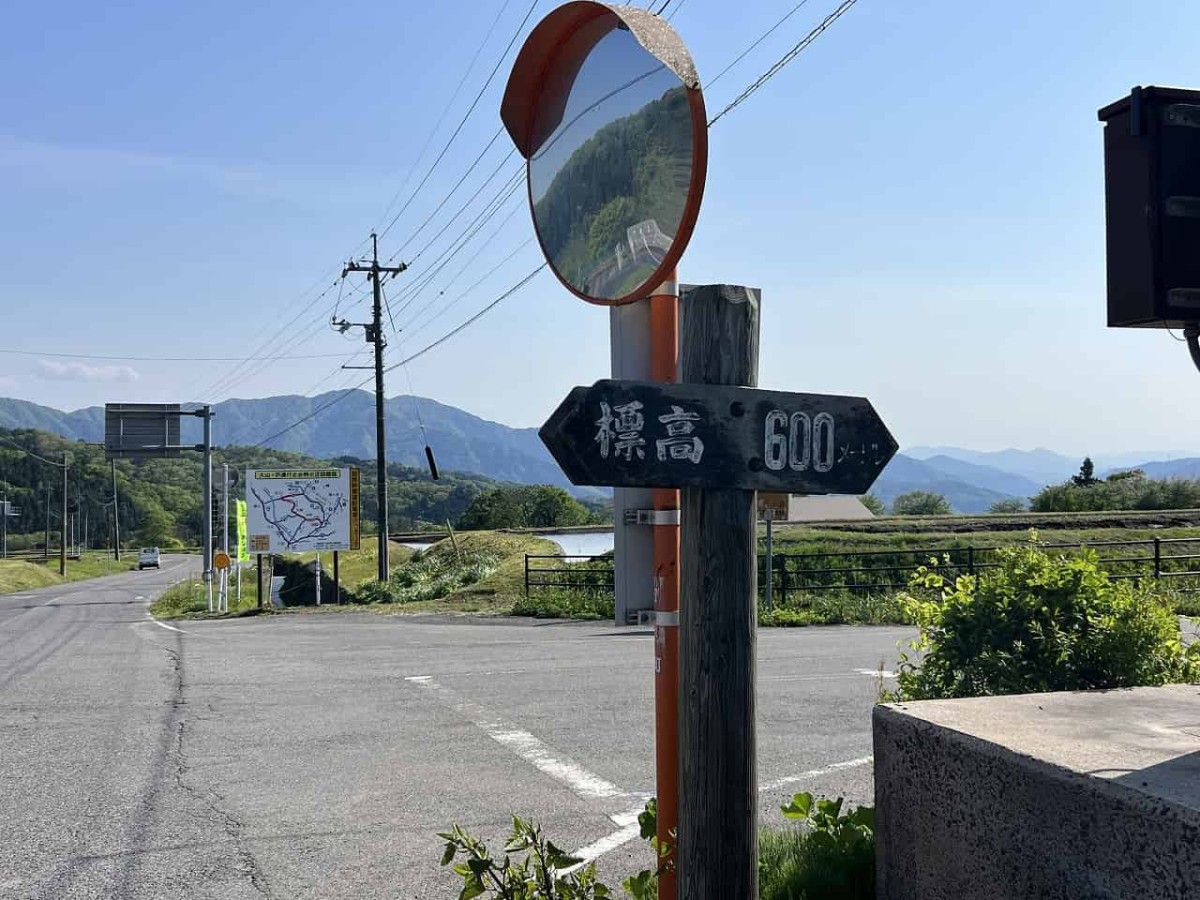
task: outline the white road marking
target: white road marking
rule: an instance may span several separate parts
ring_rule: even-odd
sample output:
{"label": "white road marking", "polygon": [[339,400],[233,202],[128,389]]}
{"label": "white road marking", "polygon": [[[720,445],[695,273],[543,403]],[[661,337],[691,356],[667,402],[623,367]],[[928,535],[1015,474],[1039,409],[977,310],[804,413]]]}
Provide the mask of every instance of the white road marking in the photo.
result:
{"label": "white road marking", "polygon": [[481,707],[463,698],[456,692],[433,681],[432,676],[412,676],[404,680],[437,694],[452,708],[471,721],[493,740],[508,748],[543,773],[565,785],[574,793],[584,799],[595,799],[630,796],[628,792],[584,768],[569,758],[561,755],[535,736],[491,715]]}
{"label": "white road marking", "polygon": [[871,764],[874,756],[868,756],[832,764],[795,775],[785,777],[759,785],[760,792],[771,791],[799,782],[819,777],[839,771]]}
{"label": "white road marking", "polygon": [[[572,855],[581,859],[580,863],[559,874],[567,874],[638,838],[641,830],[637,819],[650,795],[627,792],[555,751],[535,736],[489,714],[487,710],[461,696],[457,692],[434,681],[433,676],[423,675],[405,677],[407,682],[437,694],[446,704],[478,727],[493,740],[511,750],[543,773],[565,785],[583,799],[626,797],[639,799],[639,805],[607,816],[617,826],[617,830],[575,851]],[[760,785],[760,791],[774,790],[784,786],[846,769],[867,765],[873,762],[873,757],[868,756],[822,767]]]}
{"label": "white road marking", "polygon": [[147,610],[146,615],[148,621],[162,628],[183,634],[189,633],[183,630],[173,626],[169,625],[153,616]]}
{"label": "white road marking", "polygon": [[565,875],[585,866],[589,863],[635,839],[640,836],[640,825],[636,822],[631,825],[626,826],[584,847],[574,851],[571,855],[579,858],[581,862],[564,870],[560,874]]}
{"label": "white road marking", "polygon": [[855,674],[873,677],[896,678],[896,673],[889,670],[871,669],[862,668],[853,670]]}

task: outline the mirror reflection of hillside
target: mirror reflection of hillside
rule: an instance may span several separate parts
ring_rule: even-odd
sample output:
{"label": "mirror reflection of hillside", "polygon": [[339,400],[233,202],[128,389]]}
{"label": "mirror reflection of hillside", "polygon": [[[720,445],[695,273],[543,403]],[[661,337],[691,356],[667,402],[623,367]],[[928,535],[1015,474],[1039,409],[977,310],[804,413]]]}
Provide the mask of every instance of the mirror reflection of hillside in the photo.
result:
{"label": "mirror reflection of hillside", "polygon": [[[546,254],[562,278],[585,295],[606,299],[620,298],[645,285],[669,249],[683,217],[693,165],[691,113],[686,90],[675,75],[651,57],[628,32],[616,31],[601,40],[575,80],[561,124],[530,160],[530,183],[535,223]],[[606,53],[606,42],[615,45]]]}

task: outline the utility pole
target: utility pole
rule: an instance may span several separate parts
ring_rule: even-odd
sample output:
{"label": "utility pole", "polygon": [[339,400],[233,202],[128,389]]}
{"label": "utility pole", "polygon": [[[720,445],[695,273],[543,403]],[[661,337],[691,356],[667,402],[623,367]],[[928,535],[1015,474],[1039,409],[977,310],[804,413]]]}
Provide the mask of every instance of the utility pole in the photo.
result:
{"label": "utility pole", "polygon": [[45,529],[43,558],[48,561],[49,557],[51,523],[50,518],[50,480],[47,478],[45,482]]}
{"label": "utility pole", "polygon": [[63,474],[62,485],[60,536],[60,557],[59,562],[60,576],[66,577],[67,540],[67,522],[69,459],[68,453],[64,452],[62,467]]}
{"label": "utility pole", "polygon": [[[377,464],[378,579],[382,582],[389,579],[388,536],[387,474],[384,397],[384,349],[386,345],[382,324],[382,303],[381,276],[398,275],[408,268],[403,262],[398,266],[380,266],[378,256],[377,235],[372,231],[372,257],[370,261],[349,261],[343,269],[343,277],[352,272],[365,272],[372,284],[373,294],[372,323],[351,323],[344,320],[335,320],[332,324],[343,332],[352,327],[364,327],[366,342],[374,344]],[[371,367],[345,366],[344,368],[367,368]]]}
{"label": "utility pole", "polygon": [[120,562],[120,537],[117,484],[117,470],[116,459],[112,458],[113,509],[113,546],[114,560]]}
{"label": "utility pole", "polygon": [[9,516],[9,511],[7,497],[7,490],[0,495],[0,558],[7,559],[7,520]]}

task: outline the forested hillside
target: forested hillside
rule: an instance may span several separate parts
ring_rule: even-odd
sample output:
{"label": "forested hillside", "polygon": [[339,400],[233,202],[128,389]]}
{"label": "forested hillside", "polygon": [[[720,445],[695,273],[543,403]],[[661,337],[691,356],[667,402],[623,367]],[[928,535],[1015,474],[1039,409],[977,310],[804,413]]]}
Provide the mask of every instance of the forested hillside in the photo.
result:
{"label": "forested hillside", "polygon": [[[97,548],[112,545],[113,473],[101,446],[38,431],[0,429],[0,492],[20,513],[8,519],[10,546],[16,550],[44,539],[48,515],[53,544],[57,543],[61,520],[62,470],[56,464],[68,455],[67,489],[68,523],[73,519],[80,541]],[[152,544],[167,547],[199,545],[203,529],[201,479],[203,466],[201,454],[188,452],[178,458],[141,461],[118,460],[116,466],[116,489],[122,542]],[[439,481],[432,481],[427,470],[398,464],[389,465],[389,510],[392,530],[413,531],[458,521],[477,496],[507,484],[481,475],[442,470]],[[308,466],[319,463],[359,467],[362,471],[362,516],[365,530],[372,531],[377,509],[374,463],[346,455],[322,460],[288,451],[235,447],[215,449],[215,486],[220,484],[220,465],[228,463],[233,469]]]}

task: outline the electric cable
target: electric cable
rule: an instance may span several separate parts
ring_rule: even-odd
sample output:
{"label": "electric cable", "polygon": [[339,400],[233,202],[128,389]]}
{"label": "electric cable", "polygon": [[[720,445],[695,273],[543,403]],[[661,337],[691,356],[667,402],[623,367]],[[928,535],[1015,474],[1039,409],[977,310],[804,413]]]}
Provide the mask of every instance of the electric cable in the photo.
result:
{"label": "electric cable", "polygon": [[843,0],[842,3],[779,60],[754,82],[745,89],[717,114],[709,120],[708,125],[710,127],[750,97],[796,57],[855,4],[858,0]]}

